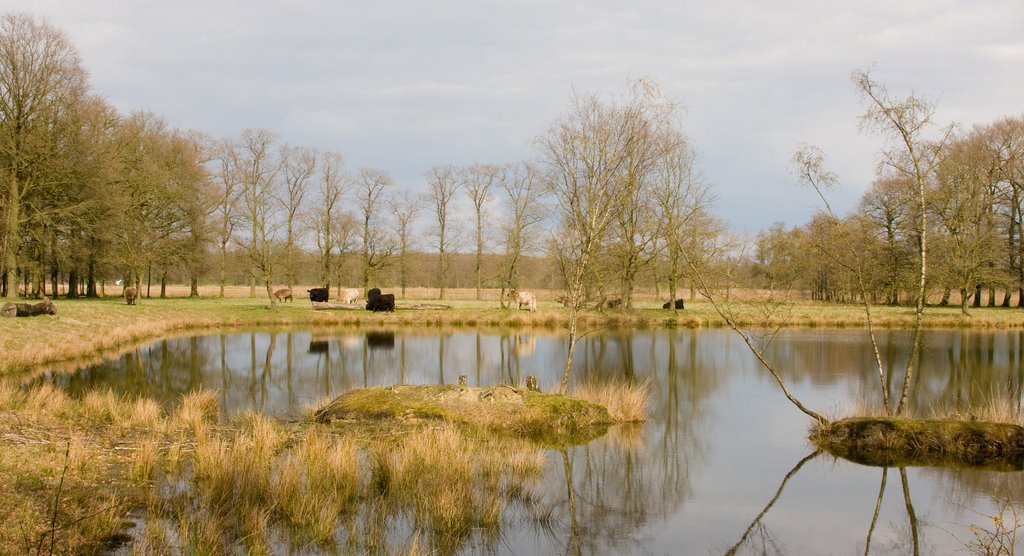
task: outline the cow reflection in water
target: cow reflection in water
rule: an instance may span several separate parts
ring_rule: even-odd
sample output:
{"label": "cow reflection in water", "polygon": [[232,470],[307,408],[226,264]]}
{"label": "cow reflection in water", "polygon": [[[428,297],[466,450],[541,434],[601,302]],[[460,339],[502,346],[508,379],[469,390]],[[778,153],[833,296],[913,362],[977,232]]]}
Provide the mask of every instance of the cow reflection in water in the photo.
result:
{"label": "cow reflection in water", "polygon": [[395,332],[377,331],[375,332],[367,332],[365,338],[367,347],[372,350],[392,350],[395,346]]}

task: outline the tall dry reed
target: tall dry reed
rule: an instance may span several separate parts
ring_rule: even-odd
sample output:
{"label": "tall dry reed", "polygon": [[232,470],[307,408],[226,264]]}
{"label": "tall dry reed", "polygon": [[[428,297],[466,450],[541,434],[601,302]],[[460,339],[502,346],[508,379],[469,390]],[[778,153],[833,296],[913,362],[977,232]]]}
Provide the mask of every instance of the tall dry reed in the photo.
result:
{"label": "tall dry reed", "polygon": [[611,381],[587,382],[577,384],[572,391],[572,396],[604,406],[608,411],[609,415],[617,422],[642,422],[647,420],[651,383],[650,379],[646,379],[640,382],[629,381],[621,379],[609,380]]}

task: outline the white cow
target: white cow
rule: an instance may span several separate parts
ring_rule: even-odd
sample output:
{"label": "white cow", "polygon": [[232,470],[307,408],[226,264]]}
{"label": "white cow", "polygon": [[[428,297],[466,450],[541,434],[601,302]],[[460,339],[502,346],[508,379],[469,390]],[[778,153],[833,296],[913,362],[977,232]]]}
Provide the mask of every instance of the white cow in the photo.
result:
{"label": "white cow", "polygon": [[341,288],[339,292],[338,298],[338,302],[347,304],[352,303],[361,297],[362,293],[361,289],[357,288]]}
{"label": "white cow", "polygon": [[525,304],[527,309],[532,312],[537,311],[537,301],[535,295],[530,292],[515,290],[517,289],[513,289],[508,293],[513,302],[517,303],[519,309],[522,309]]}

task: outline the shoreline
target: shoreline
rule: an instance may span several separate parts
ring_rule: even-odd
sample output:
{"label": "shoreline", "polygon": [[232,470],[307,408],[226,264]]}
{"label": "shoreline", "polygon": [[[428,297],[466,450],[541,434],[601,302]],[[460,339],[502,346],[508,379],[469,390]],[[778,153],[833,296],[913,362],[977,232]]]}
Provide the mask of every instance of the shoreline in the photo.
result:
{"label": "shoreline", "polygon": [[[452,309],[421,309],[383,313],[351,310],[343,311],[317,310],[303,300],[270,308],[267,299],[234,297],[142,299],[138,305],[128,307],[120,298],[56,300],[57,315],[4,319],[0,334],[0,375],[18,374],[43,365],[76,364],[118,353],[141,343],[198,332],[263,327],[326,329],[345,327],[390,328],[424,327],[540,329],[557,330],[568,324],[568,311],[555,303],[542,303],[537,313],[497,308],[497,301],[451,300]],[[587,310],[580,313],[581,326],[614,329],[685,329],[722,328],[727,325],[706,302],[695,301],[679,312],[663,309],[651,302],[639,302],[637,308],[625,310]],[[743,327],[780,327],[788,329],[867,329],[863,311],[859,306],[803,302],[795,304],[785,320],[761,321],[756,303],[738,304],[737,322]],[[958,308],[926,307],[924,318],[925,329],[963,329],[967,330],[1024,329],[1024,308],[979,308],[970,316],[960,315]],[[873,308],[874,326],[880,330],[901,330],[913,327],[913,307],[877,306]]]}

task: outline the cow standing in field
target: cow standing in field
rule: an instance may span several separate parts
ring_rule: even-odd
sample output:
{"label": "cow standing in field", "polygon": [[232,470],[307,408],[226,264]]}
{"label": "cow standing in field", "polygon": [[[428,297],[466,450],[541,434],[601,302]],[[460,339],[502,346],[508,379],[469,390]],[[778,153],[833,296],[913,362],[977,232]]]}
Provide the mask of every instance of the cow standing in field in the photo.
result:
{"label": "cow standing in field", "polygon": [[286,288],[277,290],[273,294],[278,302],[289,301],[293,301],[293,297],[292,290]]}
{"label": "cow standing in field", "polygon": [[309,295],[311,302],[327,302],[329,298],[329,292],[328,288],[314,288],[307,290]]}
{"label": "cow standing in field", "polygon": [[520,291],[513,289],[509,291],[509,296],[512,301],[517,304],[518,309],[523,309],[524,304],[529,311],[533,312],[537,312],[537,301],[535,296],[533,293],[525,291]]}
{"label": "cow standing in field", "polygon": [[361,297],[361,290],[357,288],[340,288],[338,296],[338,302],[348,304],[353,302]]}
{"label": "cow standing in field", "polygon": [[127,305],[136,305],[136,302],[138,295],[136,288],[132,287],[128,287],[124,289],[123,295],[126,300]]}

